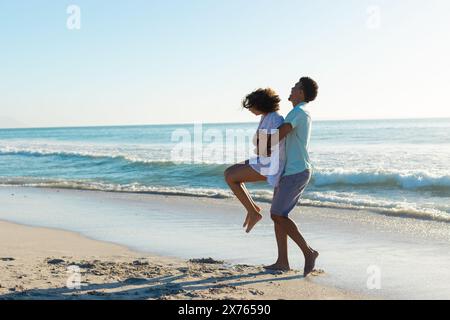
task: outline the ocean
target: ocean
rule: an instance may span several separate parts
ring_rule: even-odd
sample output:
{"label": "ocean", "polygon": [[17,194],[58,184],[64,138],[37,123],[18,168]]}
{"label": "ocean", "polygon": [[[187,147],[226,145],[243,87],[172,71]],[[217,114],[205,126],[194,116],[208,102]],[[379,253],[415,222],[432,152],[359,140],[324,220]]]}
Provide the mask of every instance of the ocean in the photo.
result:
{"label": "ocean", "polygon": [[[230,124],[121,126],[105,127],[43,128],[23,129],[0,129],[0,185],[74,189],[116,192],[146,193],[195,197],[228,198],[232,196],[223,178],[223,171],[231,164],[245,160],[251,155],[251,136],[256,130],[258,123]],[[417,120],[324,121],[314,121],[310,150],[314,168],[312,180],[300,204],[310,206],[369,210],[386,215],[450,222],[450,119],[421,119]],[[256,201],[271,202],[272,190],[268,184],[261,183],[248,186]]]}

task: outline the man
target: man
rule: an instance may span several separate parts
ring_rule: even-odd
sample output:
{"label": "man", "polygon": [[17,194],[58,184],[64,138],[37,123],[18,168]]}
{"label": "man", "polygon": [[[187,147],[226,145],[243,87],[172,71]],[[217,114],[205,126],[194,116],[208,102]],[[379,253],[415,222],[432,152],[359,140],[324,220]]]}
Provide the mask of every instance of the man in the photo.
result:
{"label": "man", "polygon": [[290,212],[294,209],[310,180],[312,167],[308,151],[311,129],[311,119],[309,113],[305,108],[308,103],[316,99],[318,92],[318,86],[316,82],[308,77],[304,77],[292,88],[289,100],[293,105],[293,109],[286,118],[284,124],[279,127],[279,136],[275,138],[270,135],[267,136],[268,143],[259,147],[259,154],[264,155],[270,153],[272,139],[274,144],[286,138],[286,164],[285,171],[274,193],[271,211],[271,217],[274,222],[275,232],[278,249],[278,258],[275,264],[265,267],[266,269],[286,271],[290,270],[288,255],[288,236],[299,246],[302,251],[305,258],[304,276],[305,277],[313,271],[315,266],[315,262],[319,255],[319,253],[311,248],[307,243],[299,231],[294,221],[289,218]]}

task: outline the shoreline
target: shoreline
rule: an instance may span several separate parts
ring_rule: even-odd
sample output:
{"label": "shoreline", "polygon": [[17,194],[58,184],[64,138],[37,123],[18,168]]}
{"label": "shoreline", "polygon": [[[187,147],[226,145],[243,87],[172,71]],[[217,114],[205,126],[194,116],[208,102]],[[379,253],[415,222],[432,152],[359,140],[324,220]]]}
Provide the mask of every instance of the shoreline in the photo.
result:
{"label": "shoreline", "polygon": [[[213,261],[198,261],[194,262],[136,252],[119,245],[89,239],[76,233],[48,228],[34,227],[0,221],[0,300],[31,299],[57,300],[66,299],[108,299],[129,299],[133,300],[150,299],[172,300],[209,299],[253,300],[300,299],[362,299],[361,296],[333,288],[316,284],[309,279],[304,279],[298,272],[278,273],[264,272],[260,266],[235,265],[229,266]],[[75,274],[69,272],[74,267],[79,269],[81,289],[67,287],[69,278]],[[77,282],[69,282],[69,286],[77,286]]]}
{"label": "shoreline", "polygon": [[[19,178],[13,178],[4,180],[0,188],[24,188],[48,190],[56,190],[88,192],[118,193],[132,195],[172,197],[198,198],[224,200],[231,200],[236,199],[229,189],[220,187],[200,188],[191,187],[187,188],[170,186],[164,187],[154,187],[146,185],[134,184],[129,185],[117,183],[90,182],[79,180],[67,181],[63,179]],[[435,208],[422,205],[416,206],[404,201],[372,198],[367,198],[337,197],[338,201],[334,199],[332,195],[323,194],[313,188],[306,192],[302,199],[302,207],[319,208],[341,210],[366,211],[392,217],[408,218],[429,221],[450,223],[450,215],[447,209],[440,207],[438,203]],[[444,182],[443,186],[439,185],[439,179],[445,179],[446,175],[438,178],[426,173],[418,177],[413,174],[405,175],[395,170],[391,172],[372,172],[378,179],[382,179],[385,184],[387,180],[394,179],[398,184],[409,183],[408,179],[418,179],[423,182],[416,182],[410,187],[402,187],[395,192],[408,192],[407,197],[411,197],[410,191],[418,191],[422,188],[426,191],[431,191],[442,192],[441,187],[449,185]],[[254,200],[263,203],[270,204],[272,200],[272,191],[268,189],[250,189]],[[347,179],[358,178],[358,172],[348,177],[338,175],[331,179],[338,183],[340,179]],[[316,172],[313,179],[328,179],[326,174],[320,178],[321,172]],[[221,176],[226,166],[221,164],[206,164],[214,166],[224,166],[219,170]],[[145,160],[133,158],[132,163],[140,163]],[[60,155],[59,151],[53,154],[45,152],[40,155]],[[67,155],[85,156],[74,152]],[[171,161],[162,161],[162,163],[174,165]],[[352,188],[358,188],[362,185],[355,184]],[[115,159],[116,155],[110,158]]]}
{"label": "shoreline", "polygon": [[[329,209],[341,211],[364,211],[388,217],[399,218],[422,220],[427,222],[446,223],[450,224],[450,216],[442,216],[443,212],[437,211],[422,211],[418,209],[406,208],[387,208],[367,205],[343,204],[304,198],[301,205],[297,205],[296,208],[305,207],[313,209]],[[171,191],[140,191],[107,189],[87,188],[82,187],[76,188],[64,186],[43,186],[31,184],[30,185],[12,184],[0,185],[0,188],[11,189],[18,188],[46,190],[50,192],[55,191],[57,192],[64,191],[102,193],[119,194],[139,196],[172,197],[176,197],[190,199],[195,199],[216,200],[231,201],[235,200],[234,196],[230,196],[217,193],[212,195],[207,193],[197,193],[186,191],[183,192],[175,190]],[[267,198],[257,194],[253,194],[254,200],[263,204],[271,204],[271,197]],[[251,193],[255,191],[250,190]]]}

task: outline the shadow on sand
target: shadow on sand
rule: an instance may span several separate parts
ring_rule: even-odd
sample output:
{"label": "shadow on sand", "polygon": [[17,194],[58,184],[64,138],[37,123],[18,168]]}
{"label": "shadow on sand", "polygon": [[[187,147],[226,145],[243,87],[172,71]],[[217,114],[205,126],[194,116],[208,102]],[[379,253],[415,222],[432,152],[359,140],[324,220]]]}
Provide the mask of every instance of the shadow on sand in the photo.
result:
{"label": "shadow on sand", "polygon": [[[221,276],[198,280],[189,280],[183,281],[187,276],[186,274],[166,276],[149,279],[137,278],[130,278],[124,281],[112,283],[98,284],[82,284],[81,290],[65,288],[34,289],[0,295],[0,300],[130,300],[161,299],[170,296],[175,296],[180,299],[202,298],[201,294],[196,292],[207,290],[218,293],[226,293],[226,290],[235,290],[242,286],[255,284],[303,279],[303,275],[297,275],[283,276],[276,272],[265,271],[261,272],[228,276]],[[278,275],[273,277],[261,279],[256,278],[268,275]],[[112,290],[112,292],[101,292],[98,290]],[[256,291],[253,295],[259,295]],[[250,278],[255,278],[257,279],[247,280]],[[248,289],[250,293],[253,290]]]}

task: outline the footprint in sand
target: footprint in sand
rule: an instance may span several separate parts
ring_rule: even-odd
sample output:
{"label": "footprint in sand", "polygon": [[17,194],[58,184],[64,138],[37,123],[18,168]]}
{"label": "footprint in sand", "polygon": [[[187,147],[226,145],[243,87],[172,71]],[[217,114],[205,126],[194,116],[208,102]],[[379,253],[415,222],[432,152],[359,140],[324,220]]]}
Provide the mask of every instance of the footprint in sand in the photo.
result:
{"label": "footprint in sand", "polygon": [[15,261],[15,259],[11,257],[2,257],[1,259],[0,257],[0,261],[7,262]]}

